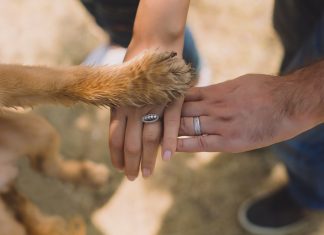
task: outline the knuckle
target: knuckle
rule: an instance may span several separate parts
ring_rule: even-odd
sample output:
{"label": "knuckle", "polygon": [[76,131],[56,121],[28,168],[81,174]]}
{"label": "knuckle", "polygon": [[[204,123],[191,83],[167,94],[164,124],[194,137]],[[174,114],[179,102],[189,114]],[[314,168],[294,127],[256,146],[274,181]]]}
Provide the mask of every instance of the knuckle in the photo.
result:
{"label": "knuckle", "polygon": [[141,149],[141,148],[131,144],[125,146],[125,150],[124,151],[126,156],[129,157],[136,157],[140,155]]}

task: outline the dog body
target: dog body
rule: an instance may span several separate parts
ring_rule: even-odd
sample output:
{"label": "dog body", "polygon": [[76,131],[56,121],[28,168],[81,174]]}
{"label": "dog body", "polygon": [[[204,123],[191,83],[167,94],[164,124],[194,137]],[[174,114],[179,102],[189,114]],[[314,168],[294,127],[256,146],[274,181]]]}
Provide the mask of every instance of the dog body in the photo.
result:
{"label": "dog body", "polygon": [[108,172],[105,166],[88,161],[64,160],[59,151],[60,145],[59,136],[54,128],[44,119],[33,114],[21,114],[3,110],[1,107],[24,107],[50,103],[68,105],[72,105],[79,102],[100,106],[116,107],[121,106],[133,106],[140,107],[146,105],[167,104],[184,93],[191,83],[193,74],[191,69],[182,60],[175,57],[175,53],[167,53],[147,52],[141,56],[119,66],[88,67],[80,66],[61,68],[55,68],[12,65],[0,65],[0,203],[0,235],[85,235],[85,229],[81,220],[77,218],[67,222],[60,217],[45,215],[31,202],[14,189],[14,183],[18,173],[16,162],[22,156],[27,156],[33,168],[47,175],[58,179],[76,184],[85,184],[93,186],[99,186],[105,183],[108,177]]}

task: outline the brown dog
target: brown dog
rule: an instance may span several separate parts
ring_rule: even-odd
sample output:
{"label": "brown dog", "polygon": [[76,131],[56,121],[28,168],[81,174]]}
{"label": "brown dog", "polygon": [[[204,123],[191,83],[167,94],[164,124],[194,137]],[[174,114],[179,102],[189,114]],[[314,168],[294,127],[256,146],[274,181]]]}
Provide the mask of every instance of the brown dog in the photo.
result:
{"label": "brown dog", "polygon": [[1,107],[23,107],[51,103],[69,105],[79,102],[101,106],[117,107],[122,106],[138,106],[157,104],[165,104],[182,95],[191,84],[193,74],[191,68],[185,64],[183,60],[176,58],[176,53],[168,53],[146,52],[145,54],[119,66],[89,67],[76,66],[58,69],[54,68],[13,65],[0,65],[0,197],[0,235],[85,235],[85,229],[81,219],[76,218],[67,223],[62,218],[55,216],[49,216],[42,214],[40,210],[14,188],[14,182],[18,173],[16,162],[19,157],[24,156],[28,157],[33,167],[46,175],[77,184],[85,184],[95,186],[99,186],[106,182],[108,175],[107,169],[102,165],[88,161],[82,162],[63,159],[59,152],[59,137],[56,131],[45,120],[38,116],[30,114],[19,114],[1,109]]}

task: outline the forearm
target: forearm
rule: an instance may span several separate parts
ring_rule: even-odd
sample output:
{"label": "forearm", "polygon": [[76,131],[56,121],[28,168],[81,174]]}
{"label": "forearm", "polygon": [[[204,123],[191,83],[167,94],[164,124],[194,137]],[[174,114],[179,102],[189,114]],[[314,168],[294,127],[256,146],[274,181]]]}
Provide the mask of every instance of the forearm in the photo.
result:
{"label": "forearm", "polygon": [[324,60],[296,71],[286,76],[285,76],[284,80],[280,83],[280,87],[278,87],[280,95],[279,97],[282,99],[286,98],[286,102],[285,100],[282,111],[289,115],[297,117],[306,118],[311,122],[318,124],[324,122]]}
{"label": "forearm", "polygon": [[184,35],[184,31],[190,0],[141,0],[137,12],[136,18],[134,24],[133,35],[126,57],[128,59],[139,53],[141,51],[148,48],[164,50],[171,50],[175,51],[180,55],[182,55]]}

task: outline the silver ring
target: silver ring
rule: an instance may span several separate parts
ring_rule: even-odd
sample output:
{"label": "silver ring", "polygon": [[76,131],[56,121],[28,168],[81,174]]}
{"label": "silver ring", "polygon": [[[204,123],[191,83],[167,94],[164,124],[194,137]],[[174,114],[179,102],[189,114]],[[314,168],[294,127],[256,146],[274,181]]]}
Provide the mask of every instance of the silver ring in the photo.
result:
{"label": "silver ring", "polygon": [[202,135],[201,125],[200,120],[198,116],[194,117],[193,116],[193,120],[194,132],[197,137],[198,136]]}
{"label": "silver ring", "polygon": [[148,114],[142,117],[142,122],[145,123],[152,123],[157,122],[160,118],[158,114]]}

